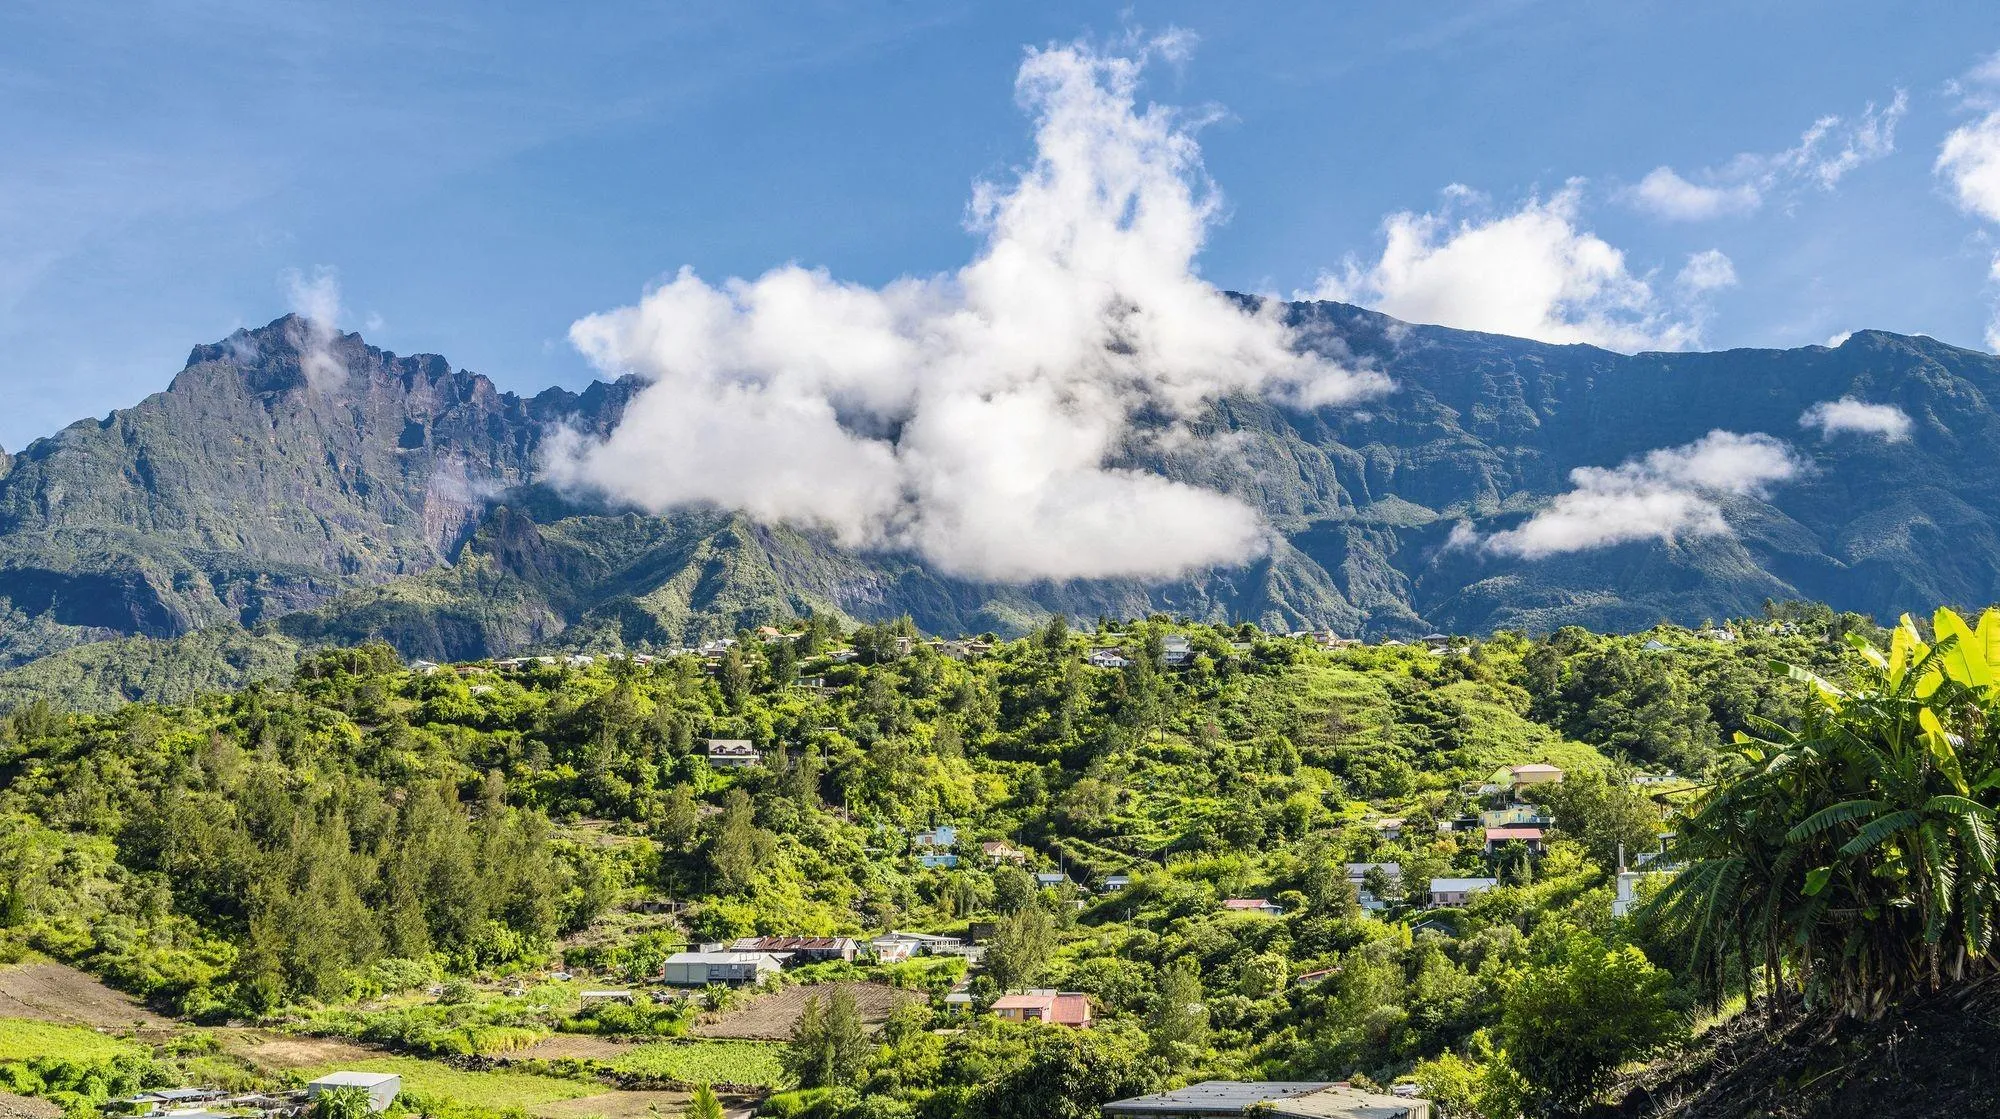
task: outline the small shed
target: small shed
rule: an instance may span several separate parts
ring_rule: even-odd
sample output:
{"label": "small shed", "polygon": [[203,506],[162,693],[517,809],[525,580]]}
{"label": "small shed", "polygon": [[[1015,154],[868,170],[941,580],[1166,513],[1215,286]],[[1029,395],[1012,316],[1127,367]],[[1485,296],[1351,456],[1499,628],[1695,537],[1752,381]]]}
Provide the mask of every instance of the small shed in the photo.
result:
{"label": "small shed", "polygon": [[310,1082],[306,1086],[308,1100],[313,1100],[328,1089],[343,1088],[359,1088],[365,1090],[369,1097],[371,1111],[380,1113],[387,1110],[400,1092],[400,1076],[390,1073],[355,1071],[335,1071]]}

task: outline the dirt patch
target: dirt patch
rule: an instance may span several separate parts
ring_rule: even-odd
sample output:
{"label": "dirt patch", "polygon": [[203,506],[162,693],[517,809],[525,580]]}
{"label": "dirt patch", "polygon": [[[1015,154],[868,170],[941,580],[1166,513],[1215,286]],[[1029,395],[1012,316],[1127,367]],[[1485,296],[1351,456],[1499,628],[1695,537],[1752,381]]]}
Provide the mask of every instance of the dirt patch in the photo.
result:
{"label": "dirt patch", "polygon": [[[718,1014],[704,1015],[691,1031],[695,1036],[720,1039],[783,1040],[790,1037],[808,999],[817,995],[823,999],[831,993],[835,984],[813,984],[789,988],[755,997],[740,1006]],[[847,984],[854,995],[864,1021],[874,1026],[884,1022],[898,1005],[924,998],[920,993],[877,983]]]}
{"label": "dirt patch", "polygon": [[385,1051],[337,1038],[304,1037],[259,1030],[215,1031],[227,1051],[267,1071],[285,1071],[351,1062],[385,1056]]}
{"label": "dirt patch", "polygon": [[2000,981],[1989,979],[1955,992],[1915,1003],[1874,1023],[1817,1019],[1770,1023],[1760,1011],[1746,1014],[1706,1034],[1693,1051],[1648,1067],[1622,1085],[1619,1104],[1592,1112],[1593,1119],[1936,1119],[1941,1116],[2000,1116],[2000,1079],[1992,1076],[1992,1055],[2000,1050]]}
{"label": "dirt patch", "polygon": [[[601,1094],[554,1102],[538,1106],[531,1112],[539,1119],[646,1119],[653,1116],[677,1116],[683,1114],[692,1094],[681,1091],[614,1091]],[[733,1119],[751,1116],[760,1101],[753,1097],[718,1095],[726,1115]]]}
{"label": "dirt patch", "polygon": [[102,1028],[129,1028],[140,1022],[147,1028],[161,1028],[171,1025],[171,1021],[152,1012],[130,996],[114,990],[84,972],[57,963],[33,963],[0,969],[0,1017],[12,1017]]}
{"label": "dirt patch", "polygon": [[61,1119],[63,1112],[61,1108],[50,1101],[17,1095],[0,1090],[0,1119]]}
{"label": "dirt patch", "polygon": [[598,1036],[575,1034],[558,1034],[539,1041],[533,1045],[505,1055],[510,1059],[546,1059],[573,1058],[612,1061],[642,1043]]}

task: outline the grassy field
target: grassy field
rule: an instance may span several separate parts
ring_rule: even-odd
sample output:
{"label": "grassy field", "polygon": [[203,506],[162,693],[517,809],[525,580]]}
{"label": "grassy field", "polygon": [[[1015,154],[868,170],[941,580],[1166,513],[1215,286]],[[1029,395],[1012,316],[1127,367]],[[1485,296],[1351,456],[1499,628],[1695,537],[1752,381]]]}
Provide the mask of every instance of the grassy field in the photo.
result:
{"label": "grassy field", "polygon": [[[495,1071],[481,1072],[458,1070],[438,1062],[409,1057],[382,1057],[341,1064],[340,1069],[393,1073],[401,1077],[403,1092],[446,1098],[464,1105],[498,1110],[512,1108],[530,1109],[548,1103],[602,1093],[605,1087],[595,1083],[517,1072]],[[335,1070],[330,1067],[308,1070],[308,1076],[318,1076]]]}
{"label": "grassy field", "polygon": [[772,1087],[780,1087],[786,1080],[778,1059],[779,1045],[749,1041],[701,1041],[684,1043],[665,1042],[641,1046],[615,1059],[613,1067],[622,1072],[673,1079],[691,1083],[731,1083]]}
{"label": "grassy field", "polygon": [[106,1036],[90,1028],[20,1018],[0,1018],[0,1061],[23,1060],[36,1057],[57,1056],[94,1060],[140,1049],[136,1043],[129,1040]]}

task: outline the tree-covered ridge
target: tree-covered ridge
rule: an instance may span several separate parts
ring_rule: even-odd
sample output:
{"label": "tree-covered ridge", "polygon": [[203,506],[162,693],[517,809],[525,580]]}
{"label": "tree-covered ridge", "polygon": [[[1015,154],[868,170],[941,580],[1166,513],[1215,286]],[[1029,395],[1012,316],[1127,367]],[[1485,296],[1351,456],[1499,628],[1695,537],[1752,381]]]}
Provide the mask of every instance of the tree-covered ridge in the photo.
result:
{"label": "tree-covered ridge", "polygon": [[[1419,1078],[1489,1102],[1590,1092],[1607,1066],[1660,1041],[1660,1014],[1712,994],[1705,972],[1655,973],[1678,955],[1610,916],[1617,860],[1656,846],[1662,806],[1628,774],[1722,775],[1732,765],[1720,744],[1750,719],[1795,720],[1797,697],[1759,685],[1772,658],[1841,672],[1832,633],[1857,621],[1784,607],[1726,629],[1348,646],[1156,617],[1077,630],[1056,621],[1015,642],[930,641],[905,621],[848,630],[829,617],[738,639],[707,657],[563,657],[408,668],[384,645],[308,654],[289,679],[173,706],[136,704],[95,715],[31,703],[0,722],[0,861],[6,869],[5,944],[76,962],[188,1015],[220,1017],[351,1001],[452,976],[525,974],[558,957],[614,975],[646,975],[676,943],[751,935],[977,930],[988,953],[970,988],[981,1006],[1010,987],[1055,986],[1089,995],[1100,1021],[1088,1038],[1060,1039],[985,1020],[967,1034],[932,1034],[951,1013],[936,1001],[826,1087],[830,1117],[855,1090],[929,1116],[991,1114],[995,1096],[1092,1069],[1106,1091],[1212,1076]],[[436,1011],[312,1011],[323,1027],[418,1048],[510,1044],[558,1024],[532,993]],[[1545,854],[1485,839],[1462,815],[1506,800],[1466,792],[1528,762],[1555,762],[1569,778],[1532,794],[1557,829]],[[1565,1066],[1546,1020],[1595,1016],[1592,991],[1638,978],[1650,992],[1642,1020],[1606,1022],[1602,1061]],[[686,1017],[668,1007],[600,1008],[560,1028],[681,1029]],[[1431,878],[1499,878],[1465,907],[1424,913]],[[705,759],[708,738],[750,740],[762,764],[718,769]],[[951,824],[956,866],[923,866],[917,833]],[[1362,911],[1348,863],[1397,864],[1399,879],[1374,869],[1358,883],[1390,908]],[[953,968],[863,974],[948,987]],[[1227,909],[1224,898],[1266,899],[1277,918]],[[1025,852],[1025,868],[987,858],[986,840]],[[677,925],[641,916],[663,902],[678,907]]]}

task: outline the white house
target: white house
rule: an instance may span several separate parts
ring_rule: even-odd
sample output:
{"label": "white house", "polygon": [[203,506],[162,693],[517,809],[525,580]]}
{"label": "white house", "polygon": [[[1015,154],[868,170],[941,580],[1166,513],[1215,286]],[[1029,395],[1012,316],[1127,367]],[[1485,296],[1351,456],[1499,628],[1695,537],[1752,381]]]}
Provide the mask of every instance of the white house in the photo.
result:
{"label": "white house", "polygon": [[691,987],[752,984],[779,972],[785,961],[785,955],[776,953],[721,951],[674,952],[666,961],[662,980],[670,986]]}
{"label": "white house", "polygon": [[1402,870],[1398,862],[1366,862],[1345,864],[1347,879],[1356,891],[1358,901],[1362,908],[1373,911],[1389,908],[1386,900],[1377,897],[1367,888],[1366,881],[1371,871],[1379,870],[1389,881],[1400,885],[1402,878]]}
{"label": "white house", "polygon": [[1087,657],[1087,663],[1094,667],[1106,669],[1123,669],[1130,665],[1131,661],[1116,650],[1095,650]]}
{"label": "white house", "polygon": [[750,740],[730,739],[707,739],[706,744],[706,757],[710,766],[716,768],[741,768],[754,767],[761,764],[761,754]]}

